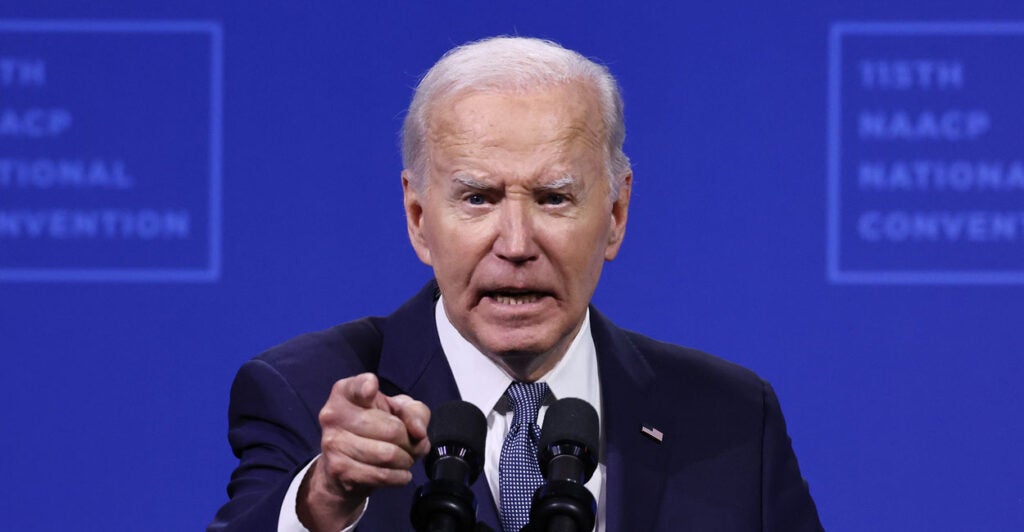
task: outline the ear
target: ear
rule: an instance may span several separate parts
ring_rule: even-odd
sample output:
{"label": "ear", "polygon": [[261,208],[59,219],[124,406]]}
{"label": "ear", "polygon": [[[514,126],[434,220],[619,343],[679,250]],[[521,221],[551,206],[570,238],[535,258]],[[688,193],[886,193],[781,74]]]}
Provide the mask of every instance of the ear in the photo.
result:
{"label": "ear", "polygon": [[410,182],[412,176],[409,170],[403,170],[401,175],[402,180],[404,207],[407,223],[407,228],[410,241],[419,259],[426,264],[432,266],[430,252],[424,232],[424,217],[422,199],[420,194]]}
{"label": "ear", "polygon": [[620,248],[625,234],[631,190],[632,178],[632,173],[625,176],[620,186],[618,196],[611,206],[611,213],[608,243],[605,252],[605,260],[610,261],[615,258]]}

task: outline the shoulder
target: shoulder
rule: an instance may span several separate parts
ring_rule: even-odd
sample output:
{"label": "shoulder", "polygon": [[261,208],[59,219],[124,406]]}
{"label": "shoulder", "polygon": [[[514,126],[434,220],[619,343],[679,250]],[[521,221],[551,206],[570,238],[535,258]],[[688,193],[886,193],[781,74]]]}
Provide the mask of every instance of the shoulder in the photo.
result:
{"label": "shoulder", "polygon": [[323,370],[330,368],[372,370],[375,366],[381,343],[381,332],[380,325],[382,318],[368,317],[333,326],[327,329],[302,334],[268,349],[254,359],[267,363],[282,372],[290,373]]}
{"label": "shoulder", "polygon": [[[706,427],[722,428],[723,422],[733,427],[741,426],[753,430],[759,430],[771,392],[769,385],[753,371],[724,359],[699,350],[656,340],[645,335],[619,328],[605,321],[604,342],[612,348],[605,357],[610,369],[617,369],[622,373],[615,380],[628,379],[643,393],[649,409],[662,412],[680,421]],[[623,389],[617,384],[611,385],[617,389]]]}
{"label": "shoulder", "polygon": [[234,388],[249,382],[260,388],[274,389],[298,396],[310,408],[318,409],[329,395],[332,386],[337,380],[363,373],[375,371],[379,360],[381,336],[380,329],[381,318],[370,317],[340,324],[327,329],[303,334],[268,349],[244,364],[239,371]]}
{"label": "shoulder", "polygon": [[700,350],[656,340],[636,332],[623,330],[624,334],[642,355],[658,377],[670,379],[676,382],[698,381],[703,387],[720,388],[727,392],[739,390],[754,390],[760,394],[765,383],[754,371],[727,360]]}
{"label": "shoulder", "polygon": [[[642,397],[633,403],[648,421],[639,421],[655,423],[667,434],[701,434],[700,438],[673,438],[673,444],[681,450],[674,459],[689,463],[717,456],[730,449],[743,455],[745,460],[759,461],[764,429],[773,400],[771,389],[756,373],[739,365],[699,350],[659,341],[637,333],[621,330],[620,338],[629,346],[621,350],[623,373],[632,373],[632,379],[639,384],[634,390]],[[631,392],[620,384],[602,382],[602,388],[608,384],[620,391],[619,398]],[[630,366],[643,369],[631,371]]]}

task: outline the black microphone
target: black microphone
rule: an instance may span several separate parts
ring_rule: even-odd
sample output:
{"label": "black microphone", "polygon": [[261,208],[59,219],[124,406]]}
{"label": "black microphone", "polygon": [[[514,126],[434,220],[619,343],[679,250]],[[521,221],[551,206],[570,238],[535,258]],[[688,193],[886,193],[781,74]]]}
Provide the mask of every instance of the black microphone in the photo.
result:
{"label": "black microphone", "polygon": [[592,532],[595,523],[596,503],[594,497],[584,486],[597,467],[599,454],[599,423],[597,413],[588,402],[576,398],[565,398],[555,402],[547,411],[541,434],[538,453],[539,464],[547,482],[533,493],[529,530],[535,532]]}
{"label": "black microphone", "polygon": [[468,487],[478,478],[483,466],[486,435],[486,420],[480,410],[470,403],[462,401],[451,401],[433,410],[427,433],[433,447],[423,462],[429,482],[416,489],[410,518],[414,528],[419,532],[472,532],[476,526],[476,501],[473,493]]}

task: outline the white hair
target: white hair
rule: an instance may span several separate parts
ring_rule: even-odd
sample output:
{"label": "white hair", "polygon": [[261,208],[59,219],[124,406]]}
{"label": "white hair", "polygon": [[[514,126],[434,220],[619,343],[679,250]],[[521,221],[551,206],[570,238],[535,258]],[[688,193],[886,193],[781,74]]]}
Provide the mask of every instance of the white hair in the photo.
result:
{"label": "white hair", "polygon": [[613,198],[617,197],[622,182],[630,172],[630,163],[622,148],[625,136],[622,100],[617,82],[606,67],[552,41],[522,37],[493,37],[465,44],[448,51],[426,74],[416,88],[402,129],[402,151],[404,167],[411,172],[411,183],[416,190],[423,190],[429,162],[425,143],[428,133],[428,116],[434,103],[462,91],[521,91],[558,84],[583,83],[594,90],[599,102],[605,132],[607,156],[606,167]]}

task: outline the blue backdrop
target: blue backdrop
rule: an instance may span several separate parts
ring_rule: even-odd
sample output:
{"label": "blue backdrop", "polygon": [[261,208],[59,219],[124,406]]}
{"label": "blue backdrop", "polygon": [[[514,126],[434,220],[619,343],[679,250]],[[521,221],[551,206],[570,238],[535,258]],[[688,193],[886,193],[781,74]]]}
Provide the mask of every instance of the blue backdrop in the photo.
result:
{"label": "blue backdrop", "polygon": [[1024,530],[1021,325],[1024,297],[1024,172],[1023,97],[1024,8],[986,0],[845,5],[832,1],[686,3],[682,2],[312,2],[110,1],[101,5],[39,0],[0,4],[0,471],[0,519],[9,530],[197,530],[205,525],[222,502],[233,461],[226,442],[227,391],[237,366],[254,354],[299,333],[394,309],[430,277],[407,243],[400,196],[397,132],[416,79],[450,46],[497,33],[548,37],[607,63],[622,82],[635,184],[627,238],[619,258],[606,268],[595,301],[616,323],[661,339],[700,348],[752,368],[773,384],[782,401],[797,454],[828,530]]}

